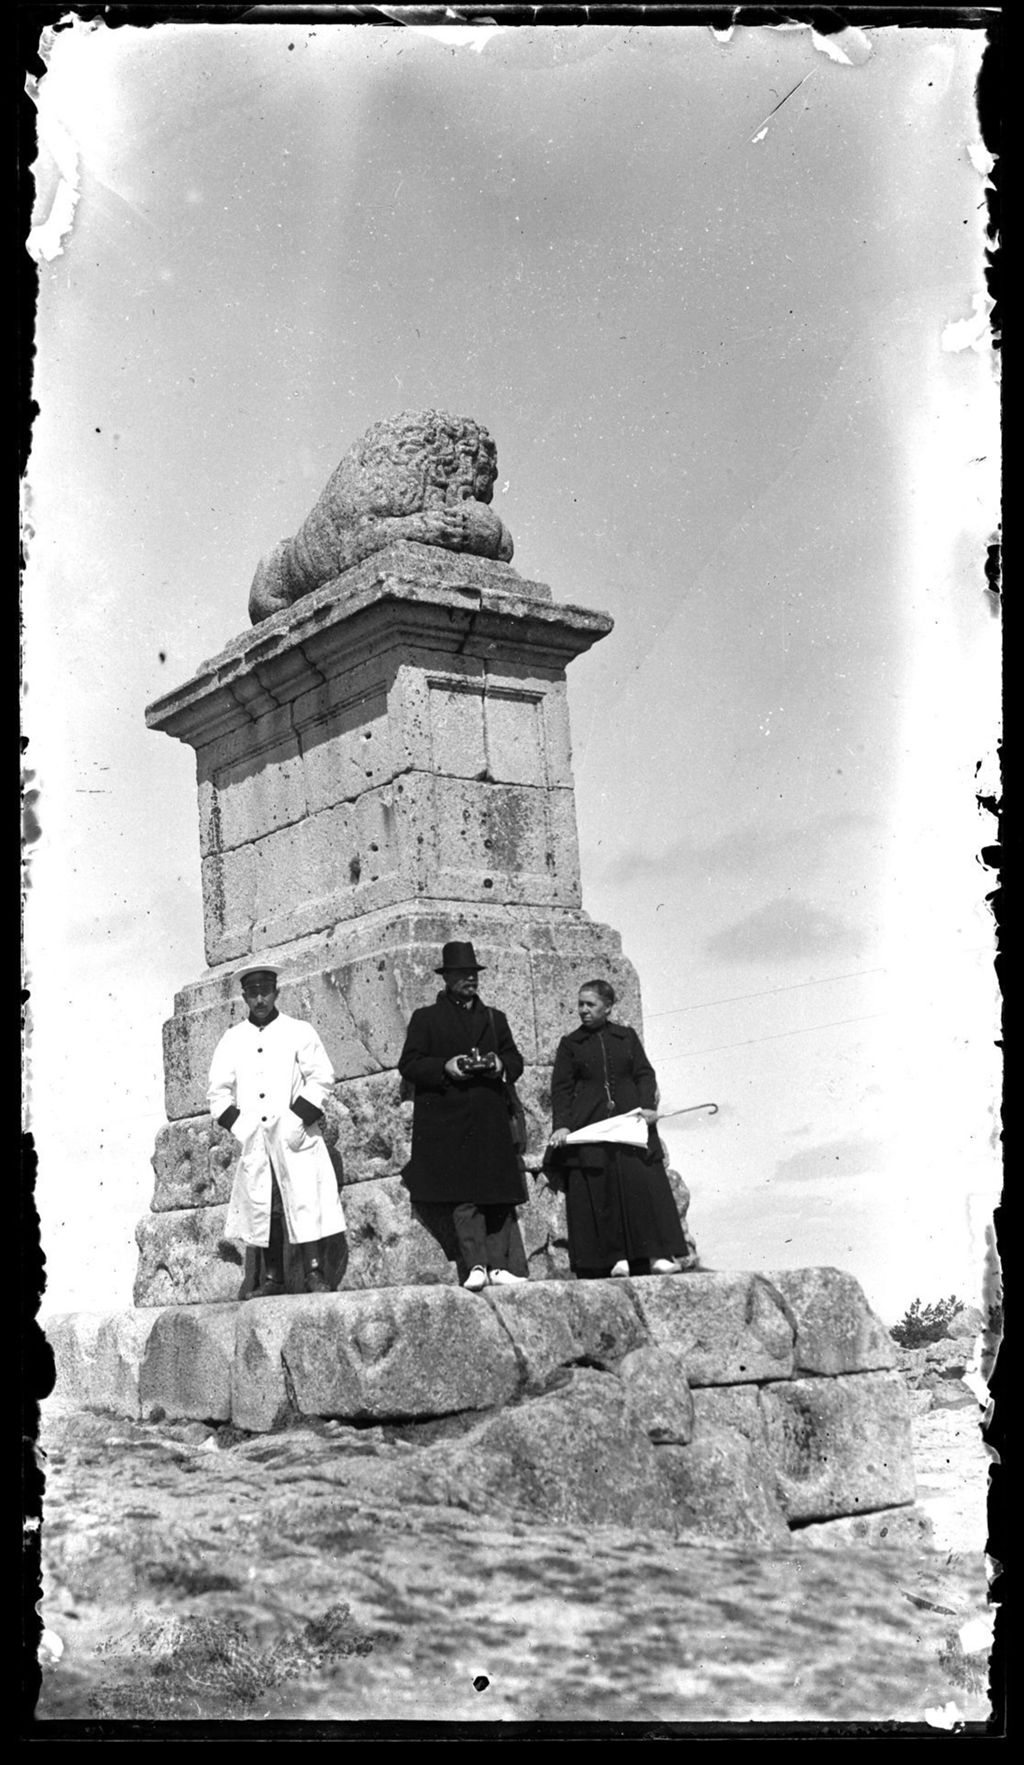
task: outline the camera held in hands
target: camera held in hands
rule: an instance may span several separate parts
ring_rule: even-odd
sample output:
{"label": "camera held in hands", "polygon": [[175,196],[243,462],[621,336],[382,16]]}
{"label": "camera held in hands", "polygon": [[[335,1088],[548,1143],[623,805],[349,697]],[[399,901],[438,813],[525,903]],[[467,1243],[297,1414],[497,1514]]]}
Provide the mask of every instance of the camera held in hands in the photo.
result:
{"label": "camera held in hands", "polygon": [[463,1074],[495,1072],[496,1068],[496,1058],[493,1052],[483,1053],[477,1048],[473,1046],[468,1054],[457,1057],[460,1070]]}

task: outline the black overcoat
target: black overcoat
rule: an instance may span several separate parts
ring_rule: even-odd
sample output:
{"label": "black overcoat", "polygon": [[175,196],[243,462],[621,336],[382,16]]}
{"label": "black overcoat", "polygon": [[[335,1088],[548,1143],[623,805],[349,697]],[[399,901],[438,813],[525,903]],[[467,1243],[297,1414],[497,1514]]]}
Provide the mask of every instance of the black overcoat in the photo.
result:
{"label": "black overcoat", "polygon": [[434,1005],[414,1011],[399,1062],[399,1073],[414,1089],[412,1153],[406,1179],[412,1198],[426,1202],[517,1205],[527,1199],[521,1161],[514,1148],[504,1078],[486,1074],[469,1075],[464,1081],[453,1080],[444,1070],[446,1061],[475,1047],[499,1054],[508,1080],[515,1084],[525,1067],[503,1013],[476,1000],[469,1010],[455,1004],[443,990]]}
{"label": "black overcoat", "polygon": [[[567,1146],[549,1154],[551,1167],[564,1178],[570,1262],[576,1272],[606,1273],[618,1263],[684,1257],[688,1248],[670,1185],[655,1124],[649,1124],[646,1149],[598,1143]],[[627,1026],[607,1022],[598,1029],[580,1028],[560,1041],[552,1074],[553,1127],[574,1130],[638,1108],[654,1110],[657,1105],[657,1079],[636,1032]]]}
{"label": "black overcoat", "polygon": [[[657,1101],[657,1079],[636,1032],[629,1026],[607,1022],[598,1029],[578,1029],[560,1040],[552,1073],[552,1127],[573,1130],[637,1108],[655,1109]],[[562,1148],[555,1161],[559,1168],[575,1165],[603,1165],[607,1154],[600,1144]],[[660,1158],[660,1147],[653,1124],[648,1134],[649,1152]],[[606,1082],[611,1091],[612,1101],[607,1097]]]}

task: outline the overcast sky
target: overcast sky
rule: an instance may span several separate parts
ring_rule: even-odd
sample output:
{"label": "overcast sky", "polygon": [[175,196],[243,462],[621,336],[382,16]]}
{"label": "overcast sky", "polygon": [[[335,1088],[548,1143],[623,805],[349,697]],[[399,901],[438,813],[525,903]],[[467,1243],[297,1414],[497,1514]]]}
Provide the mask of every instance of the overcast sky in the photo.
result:
{"label": "overcast sky", "polygon": [[568,673],[585,908],[620,932],[643,985],[646,1040],[668,1108],[714,1099],[721,1111],[666,1130],[705,1262],[721,1269],[831,1263],[854,1271],[889,1322],[915,1297],[979,1291],[983,1226],[996,1194],[997,1011],[982,847],[994,833],[974,794],[996,791],[999,627],[984,591],[984,545],[997,520],[997,405],[983,299],[984,156],[973,105],[981,32],[883,28],[824,44],[805,29],[534,28],[443,35],[403,28],[171,25],[142,29],[76,25],[51,39],[39,93],[37,419],[29,477],[25,724],[43,834],[30,853],[31,1102],[52,1310],[130,1304],[134,1226],[151,1199],[150,1154],[163,1117],[160,1030],[178,989],[204,972],[193,754],[144,726],[144,709],[247,626],[246,592],[258,557],[297,527],[343,452],[377,417],[434,404],[484,421],[498,442],[497,508],[513,534],[520,573],[616,618],[615,631]]}

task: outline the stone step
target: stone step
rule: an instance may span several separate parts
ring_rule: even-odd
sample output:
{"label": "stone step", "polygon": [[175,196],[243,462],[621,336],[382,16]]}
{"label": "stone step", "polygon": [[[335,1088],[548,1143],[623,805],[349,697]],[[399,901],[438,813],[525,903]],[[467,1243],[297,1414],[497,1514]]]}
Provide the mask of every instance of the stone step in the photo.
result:
{"label": "stone step", "polygon": [[[45,1326],[56,1364],[56,1386],[47,1403],[56,1413],[93,1408],[135,1420],[198,1419],[260,1433],[325,1417],[356,1426],[437,1424],[437,1418],[462,1418],[460,1437],[429,1448],[431,1470],[451,1489],[471,1488],[486,1510],[487,1490],[513,1492],[526,1506],[557,1458],[572,1512],[634,1525],[645,1514],[663,1528],[775,1547],[789,1542],[789,1528],[906,1507],[914,1500],[909,1403],[893,1345],[853,1278],[835,1269],[804,1269],[775,1274],[713,1273],[600,1281],[551,1280],[472,1293],[439,1285],[54,1317]],[[594,1488],[594,1466],[613,1446],[615,1451],[602,1491]],[[864,1536],[903,1539],[907,1528],[878,1523]]]}

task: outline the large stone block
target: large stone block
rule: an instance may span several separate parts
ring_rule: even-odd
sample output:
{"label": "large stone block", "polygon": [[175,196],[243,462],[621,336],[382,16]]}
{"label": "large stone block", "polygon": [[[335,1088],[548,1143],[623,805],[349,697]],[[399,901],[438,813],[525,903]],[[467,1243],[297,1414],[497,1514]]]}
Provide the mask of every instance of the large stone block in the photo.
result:
{"label": "large stone block", "polygon": [[147,1339],[139,1377],[140,1409],[144,1417],[160,1409],[167,1417],[226,1422],[231,1417],[231,1379],[234,1357],[237,1310],[230,1306],[174,1307],[157,1312]]}
{"label": "large stone block", "polygon": [[211,965],[237,961],[253,951],[253,928],[256,912],[257,871],[254,847],[246,845],[225,853],[215,852],[203,858],[200,865],[203,901],[204,945],[207,960]]}
{"label": "large stone block", "polygon": [[349,1255],[344,1284],[346,1290],[458,1283],[459,1276],[455,1261],[456,1250],[453,1227],[442,1211],[415,1209],[406,1188],[399,1178],[361,1183],[346,1190],[343,1199]]}
{"label": "large stone block", "polygon": [[179,1305],[216,1304],[238,1299],[244,1273],[236,1250],[224,1246],[225,1206],[154,1213],[144,1217],[135,1229],[139,1258],[134,1287],[134,1305],[144,1308]]}
{"label": "large stone block", "polygon": [[529,1272],[533,1278],[562,1278],[569,1274],[568,1249],[563,1195],[551,1187],[543,1173],[535,1174],[528,1171],[526,1175],[527,1201],[518,1209],[517,1222],[525,1257],[525,1266],[512,1272]]}
{"label": "large stone block", "polygon": [[388,688],[391,671],[382,672],[378,662],[353,677],[320,683],[295,702],[295,718],[302,752],[306,797],[310,813],[343,801],[351,801],[368,789],[388,783],[402,767],[400,743],[388,717]]}
{"label": "large stone block", "polygon": [[48,1401],[57,1413],[93,1408],[136,1420],[141,1419],[140,1371],[147,1344],[156,1320],[152,1312],[120,1311],[100,1314],[66,1314],[46,1321],[45,1334],[53,1349],[57,1376],[54,1392]]}
{"label": "large stone block", "polygon": [[571,754],[565,681],[559,674],[532,669],[506,656],[491,660],[460,653],[441,662],[437,656],[413,650],[398,669],[388,708],[406,770],[472,779],[489,778],[492,782],[572,787]]}
{"label": "large stone block", "polygon": [[517,1287],[488,1288],[484,1297],[507,1332],[520,1363],[526,1385],[534,1390],[544,1387],[556,1369],[580,1363],[610,1367],[647,1342],[646,1333],[628,1293],[617,1283],[554,1280]]}
{"label": "large stone block", "polygon": [[879,1372],[828,1378],[803,1378],[763,1387],[760,1395],[770,1453],[784,1510],[789,1521],[820,1520],[911,1503],[915,1495],[910,1412],[907,1392],[899,1373]]}
{"label": "large stone block", "polygon": [[97,1337],[108,1313],[81,1313],[54,1315],[44,1320],[43,1329],[54,1358],[55,1382],[53,1390],[45,1401],[51,1414],[64,1414],[88,1407],[92,1398],[92,1379]]}
{"label": "large stone block", "polygon": [[693,1398],[685,1374],[685,1356],[680,1349],[664,1346],[645,1346],[629,1352],[617,1366],[616,1371],[625,1384],[630,1403],[651,1440],[657,1444],[686,1445],[693,1439],[695,1419]]}
{"label": "large stone block", "polygon": [[809,1549],[846,1550],[860,1546],[918,1551],[931,1549],[934,1545],[934,1525],[928,1514],[917,1506],[889,1508],[874,1512],[808,1524],[792,1529],[793,1543]]}
{"label": "large stone block", "polygon": [[850,1273],[829,1267],[808,1267],[770,1273],[766,1279],[775,1287],[792,1319],[795,1332],[794,1373],[834,1375],[891,1368],[898,1363],[896,1344],[881,1321],[872,1313],[860,1285]]}
{"label": "large stone block", "polygon": [[203,855],[247,845],[263,832],[303,820],[308,812],[305,779],[298,737],[286,714],[277,712],[249,727],[244,745],[234,744],[234,752],[218,753],[216,748],[202,750],[197,769],[201,783],[210,785],[209,791],[200,791],[200,842]]}
{"label": "large stone block", "polygon": [[793,1330],[772,1288],[759,1276],[752,1274],[687,1273],[681,1276],[648,1277],[629,1281],[651,1341],[679,1348],[684,1356],[690,1386],[719,1385],[785,1378],[792,1372]]}
{"label": "large stone block", "polygon": [[692,1392],[695,1430],[699,1435],[711,1429],[738,1433],[747,1438],[763,1457],[768,1449],[767,1425],[760,1399],[760,1387],[754,1384],[738,1385],[700,1387]]}
{"label": "large stone block", "polygon": [[142,1419],[140,1388],[141,1368],[154,1322],[152,1316],[142,1312],[121,1311],[109,1316],[101,1326],[96,1338],[92,1379],[93,1405],[133,1419]]}
{"label": "large stone block", "polygon": [[298,1414],[376,1421],[423,1418],[492,1407],[506,1402],[519,1389],[520,1373],[511,1345],[489,1310],[470,1294],[446,1288],[408,1288],[380,1292],[306,1296],[251,1303],[239,1314],[233,1380],[232,1418],[236,1426],[257,1431],[267,1430],[289,1409]]}
{"label": "large stone block", "polygon": [[403,1083],[396,1069],[340,1082],[326,1106],[325,1139],[335,1145],[345,1186],[399,1176],[408,1164],[411,1152],[412,1100],[405,1097]]}
{"label": "large stone block", "polygon": [[229,1198],[240,1147],[232,1135],[212,1122],[208,1115],[167,1124],[159,1130],[152,1162],[155,1175],[152,1209],[160,1211],[225,1204]]}
{"label": "large stone block", "polygon": [[579,908],[581,900],[573,792],[569,789],[500,785],[472,780],[457,781],[412,774],[395,787],[401,810],[421,843],[427,869],[422,892],[437,898],[541,907],[552,906]]}
{"label": "large stone block", "polygon": [[659,1463],[669,1488],[674,1513],[679,1530],[722,1541],[765,1547],[790,1548],[790,1532],[775,1492],[772,1476],[747,1436],[727,1429],[709,1428],[697,1432],[689,1445],[657,1447]]}
{"label": "large stone block", "polygon": [[576,1369],[561,1388],[502,1411],[443,1454],[449,1485],[449,1500],[478,1513],[517,1510],[538,1519],[573,1525],[619,1525],[657,1533],[672,1532],[674,1520],[659,1462],[664,1448],[655,1448],[640,1425],[622,1384],[614,1376],[589,1369]]}

